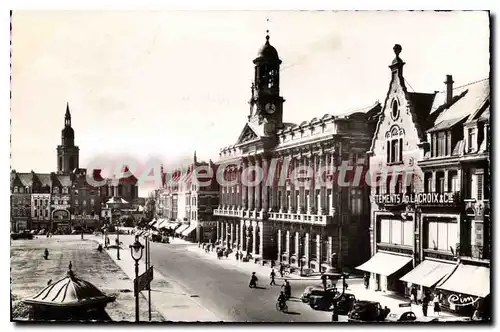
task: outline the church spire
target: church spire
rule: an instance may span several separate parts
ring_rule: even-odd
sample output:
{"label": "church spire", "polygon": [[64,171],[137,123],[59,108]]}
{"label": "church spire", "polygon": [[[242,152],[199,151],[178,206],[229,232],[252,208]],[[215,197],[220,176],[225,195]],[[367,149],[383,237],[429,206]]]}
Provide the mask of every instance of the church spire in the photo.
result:
{"label": "church spire", "polygon": [[65,127],[71,127],[71,116],[69,108],[69,102],[67,102],[67,104],[65,116]]}

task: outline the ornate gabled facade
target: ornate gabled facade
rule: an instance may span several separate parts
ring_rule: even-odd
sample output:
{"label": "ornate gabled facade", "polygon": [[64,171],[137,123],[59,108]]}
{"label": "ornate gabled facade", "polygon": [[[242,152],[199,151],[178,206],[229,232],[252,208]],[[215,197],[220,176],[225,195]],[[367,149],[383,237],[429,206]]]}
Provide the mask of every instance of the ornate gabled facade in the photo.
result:
{"label": "ornate gabled facade", "polygon": [[[248,120],[235,144],[221,150],[218,165],[228,183],[221,183],[220,202],[213,215],[218,219],[217,240],[224,246],[250,254],[255,259],[274,260],[318,271],[331,267],[341,268],[354,265],[369,257],[369,222],[368,189],[362,185],[340,186],[334,168],[344,162],[346,166],[364,166],[368,161],[364,156],[369,148],[380,106],[377,102],[368,108],[342,115],[327,115],[304,122],[299,125],[283,122],[283,99],[279,93],[279,76],[281,61],[276,50],[269,42],[269,35],[255,60],[255,75],[252,87]],[[315,171],[307,176],[307,181],[293,181],[293,175],[308,166]],[[264,181],[256,181],[255,168],[262,169]],[[317,176],[321,176],[320,169],[325,169],[322,182]]]}
{"label": "ornate gabled facade", "polygon": [[[490,97],[489,80],[484,80],[454,89],[452,75],[447,75],[445,92],[431,94],[409,93],[406,89],[402,72],[404,63],[400,58],[401,46],[396,45],[394,49],[396,56],[390,67],[392,75],[389,91],[374,135],[370,152],[370,174],[376,175],[372,183],[371,222],[370,233],[372,258],[357,268],[370,273],[370,289],[409,295],[409,288],[416,285],[421,293],[433,288],[444,295],[440,304],[448,309],[460,311],[467,307],[470,311],[470,303],[458,303],[458,298],[483,301],[489,294],[490,221],[489,192],[489,170],[490,136],[489,125]],[[473,280],[481,285],[473,287],[464,287],[463,280]]]}
{"label": "ornate gabled facade", "polygon": [[[71,125],[71,115],[67,104],[65,118],[65,126],[62,132],[62,141],[57,150],[57,172],[47,173],[19,173],[14,170],[11,171],[11,228],[15,231],[44,229],[48,231],[66,233],[75,228],[95,229],[103,225],[100,217],[108,219],[108,215],[100,214],[104,204],[112,197],[119,197],[128,201],[126,208],[136,209],[145,204],[144,199],[138,198],[138,179],[133,175],[121,178],[117,182],[114,178],[105,180],[101,175],[101,169],[94,169],[90,176],[85,168],[79,168],[79,148],[74,145],[74,131]],[[129,169],[124,169],[121,174],[126,174]]]}

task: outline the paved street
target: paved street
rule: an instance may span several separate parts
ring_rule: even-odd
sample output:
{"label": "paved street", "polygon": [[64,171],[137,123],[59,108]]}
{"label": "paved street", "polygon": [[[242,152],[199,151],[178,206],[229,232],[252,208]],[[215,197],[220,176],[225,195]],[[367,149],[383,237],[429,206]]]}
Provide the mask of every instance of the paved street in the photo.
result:
{"label": "paved street", "polygon": [[[170,244],[152,243],[151,247],[152,253],[151,261],[153,266],[166,277],[182,285],[186,292],[194,296],[197,302],[214,313],[218,318],[224,321],[241,322],[327,322],[331,321],[331,313],[312,310],[308,305],[304,304],[298,299],[305,287],[315,283],[309,280],[292,280],[292,296],[297,297],[288,301],[289,313],[283,313],[276,310],[275,303],[280,290],[280,286],[269,286],[269,280],[267,276],[259,275],[259,283],[260,289],[249,289],[248,284],[250,275],[239,269],[226,264],[220,264],[212,259],[206,254],[197,248],[197,244],[175,242]],[[124,249],[128,247],[133,241],[133,236],[120,236]],[[345,321],[345,316],[340,318]]]}

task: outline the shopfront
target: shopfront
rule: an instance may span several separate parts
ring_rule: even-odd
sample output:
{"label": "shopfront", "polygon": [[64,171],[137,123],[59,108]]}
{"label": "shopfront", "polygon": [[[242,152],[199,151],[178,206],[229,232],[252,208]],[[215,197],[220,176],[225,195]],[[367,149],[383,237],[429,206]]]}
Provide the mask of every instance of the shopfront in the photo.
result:
{"label": "shopfront", "polygon": [[483,315],[490,315],[489,303],[490,299],[490,268],[485,266],[478,265],[470,263],[460,263],[450,275],[442,280],[436,287],[443,295],[443,306],[450,310],[464,315],[471,316],[475,309],[483,311]]}
{"label": "shopfront", "polygon": [[405,290],[405,285],[399,279],[411,269],[412,265],[412,256],[405,254],[399,254],[395,253],[378,251],[371,259],[356,268],[356,269],[370,273],[374,282],[370,282],[370,289],[377,291],[390,292],[394,292],[404,294]]}

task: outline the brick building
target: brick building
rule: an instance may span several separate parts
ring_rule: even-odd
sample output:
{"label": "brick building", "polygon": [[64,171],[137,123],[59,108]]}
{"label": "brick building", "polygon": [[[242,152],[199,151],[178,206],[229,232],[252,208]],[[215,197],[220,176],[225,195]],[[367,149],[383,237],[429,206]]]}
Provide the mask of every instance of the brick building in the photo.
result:
{"label": "brick building", "polygon": [[[364,156],[369,148],[380,106],[378,102],[366,108],[341,115],[326,115],[298,124],[284,122],[283,118],[286,113],[283,106],[285,100],[280,95],[280,69],[281,61],[276,50],[269,42],[269,35],[266,41],[253,62],[255,66],[255,77],[252,85],[248,120],[235,144],[222,149],[217,163],[224,171],[224,178],[235,181],[230,185],[221,185],[220,204],[213,214],[217,219],[217,239],[225,246],[251,254],[254,259],[274,260],[319,271],[333,266],[339,268],[352,266],[369,257],[369,209],[368,200],[369,190],[364,186],[341,186],[335,178],[334,168],[342,165],[364,167],[368,161]],[[254,167],[262,167],[265,179],[273,174],[287,178],[283,183],[262,181],[256,185],[245,185],[241,176],[255,176]],[[314,169],[314,174],[307,176],[307,181],[296,184],[292,177],[293,171],[308,166]],[[326,167],[327,182],[321,183],[315,179],[319,169]]]}

